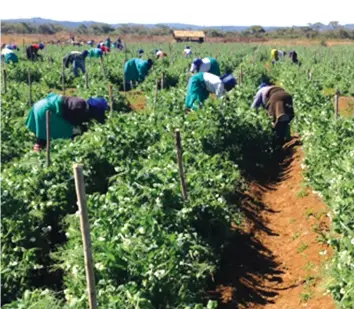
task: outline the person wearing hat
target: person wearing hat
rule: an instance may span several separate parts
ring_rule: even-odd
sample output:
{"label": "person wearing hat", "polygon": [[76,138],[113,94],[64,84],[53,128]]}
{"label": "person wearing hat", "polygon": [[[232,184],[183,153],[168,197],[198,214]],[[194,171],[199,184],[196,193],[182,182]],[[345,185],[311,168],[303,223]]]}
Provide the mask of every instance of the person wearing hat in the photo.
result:
{"label": "person wearing hat", "polygon": [[102,50],[99,48],[93,48],[89,50],[89,52],[88,56],[91,58],[102,58],[103,54]]}
{"label": "person wearing hat", "polygon": [[38,55],[39,50],[43,50],[44,48],[44,44],[40,43],[41,44],[33,44],[27,47],[26,51],[26,55],[28,60],[32,60],[33,61],[38,59],[38,57],[42,57],[39,53]]}
{"label": "person wearing hat", "polygon": [[191,73],[198,72],[206,72],[219,76],[221,75],[220,70],[219,64],[215,58],[211,57],[207,57],[202,59],[198,58],[194,59],[193,63],[192,63],[190,71]]}
{"label": "person wearing hat", "polygon": [[192,55],[192,51],[190,47],[191,46],[186,46],[186,47],[183,52],[184,56],[184,57],[188,57]]}
{"label": "person wearing hat", "polygon": [[54,93],[50,93],[47,97],[35,103],[31,109],[28,117],[26,121],[26,127],[36,135],[36,142],[34,146],[34,151],[38,151],[42,149],[46,146],[46,112],[51,111],[50,120],[50,135],[51,139],[57,139],[61,138],[68,139],[73,138],[78,130],[81,132],[87,130],[83,124],[93,119],[97,120],[102,125],[105,121],[105,112],[107,108],[107,103],[105,99],[101,97],[92,97],[87,100],[79,97],[74,97],[58,95]]}
{"label": "person wearing hat", "polygon": [[148,74],[149,71],[153,64],[153,62],[151,59],[145,60],[137,58],[133,58],[131,59],[125,63],[124,70],[124,76],[126,85],[126,89],[130,89],[130,81],[139,83],[143,82]]}
{"label": "person wearing hat", "polygon": [[155,52],[154,50],[157,59],[161,59],[167,56],[167,53],[166,53],[159,49],[155,49]]}
{"label": "person wearing hat", "polygon": [[144,50],[143,49],[139,49],[138,52],[139,59],[140,58],[142,58],[144,54]]}
{"label": "person wearing hat", "polygon": [[10,48],[11,46],[6,45],[1,51],[1,58],[4,59],[5,64],[14,63],[18,63],[18,58],[16,54],[14,52],[12,48]]}
{"label": "person wearing hat", "polygon": [[19,51],[20,50],[17,46],[16,44],[9,44],[11,45],[6,45],[6,46],[8,49],[13,50]]}
{"label": "person wearing hat", "polygon": [[204,101],[208,98],[210,93],[215,93],[218,99],[224,95],[225,91],[229,91],[236,86],[236,80],[232,74],[226,74],[221,77],[207,72],[200,72],[193,75],[190,79],[188,84],[187,93],[185,104],[187,111],[196,110],[202,106]]}
{"label": "person wearing hat", "polygon": [[290,138],[290,123],[295,115],[293,107],[293,100],[292,96],[283,89],[283,88],[276,86],[269,82],[263,82],[260,86],[253,103],[251,107],[257,109],[261,106],[268,111],[268,114],[271,119],[273,128],[276,132],[279,144],[282,146],[285,140]]}
{"label": "person wearing hat", "polygon": [[82,51],[84,52],[74,51],[70,52],[68,55],[63,58],[63,62],[65,67],[68,68],[70,64],[72,64],[73,70],[74,75],[77,77],[79,76],[79,69],[81,70],[84,75],[86,71],[85,66],[85,60],[89,53],[87,50]]}

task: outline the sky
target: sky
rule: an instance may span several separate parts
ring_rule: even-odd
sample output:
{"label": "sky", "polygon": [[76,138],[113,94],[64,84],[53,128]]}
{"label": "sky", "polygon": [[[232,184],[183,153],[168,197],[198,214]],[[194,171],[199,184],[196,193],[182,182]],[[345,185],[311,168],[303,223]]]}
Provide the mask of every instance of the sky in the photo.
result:
{"label": "sky", "polygon": [[234,25],[245,26],[255,25],[270,26],[292,26],[307,25],[311,23],[320,22],[327,24],[331,21],[337,21],[341,24],[354,24],[354,0],[337,0],[333,1],[325,0],[299,0],[295,1],[283,0],[226,0],[220,1],[202,0],[180,0],[176,1],[162,0],[147,1],[143,0],[124,1],[120,0],[87,1],[77,0],[62,0],[58,1],[44,0],[17,0],[15,5],[10,1],[3,1],[1,6],[0,19],[27,18],[37,17],[69,21],[91,21],[104,22],[112,24],[119,23],[138,23],[145,24],[168,23],[182,23],[205,26],[219,25],[228,26]]}

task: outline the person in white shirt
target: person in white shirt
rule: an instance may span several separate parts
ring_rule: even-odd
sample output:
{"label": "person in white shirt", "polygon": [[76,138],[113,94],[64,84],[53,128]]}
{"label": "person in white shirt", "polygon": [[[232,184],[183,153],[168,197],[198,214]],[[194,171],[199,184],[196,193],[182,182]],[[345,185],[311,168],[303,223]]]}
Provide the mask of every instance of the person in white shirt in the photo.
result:
{"label": "person in white shirt", "polygon": [[167,56],[167,54],[161,50],[157,49],[155,49],[155,54],[157,58],[157,59],[161,59]]}
{"label": "person in white shirt", "polygon": [[236,81],[235,77],[231,74],[226,74],[221,77],[207,72],[200,72],[195,74],[191,77],[189,81],[185,103],[187,110],[196,110],[203,105],[203,102],[208,98],[210,93],[216,94],[217,98],[221,98],[224,95],[225,91],[229,91],[236,86]]}
{"label": "person in white shirt", "polygon": [[186,46],[186,47],[183,52],[184,56],[184,57],[188,57],[192,55],[192,51],[190,47],[191,46]]}

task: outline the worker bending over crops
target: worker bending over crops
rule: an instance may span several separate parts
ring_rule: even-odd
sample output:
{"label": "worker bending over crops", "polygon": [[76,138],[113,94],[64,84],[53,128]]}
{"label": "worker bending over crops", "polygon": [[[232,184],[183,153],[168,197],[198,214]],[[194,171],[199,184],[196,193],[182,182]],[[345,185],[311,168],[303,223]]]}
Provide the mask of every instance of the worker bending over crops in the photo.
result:
{"label": "worker bending over crops", "polygon": [[82,98],[78,97],[61,96],[51,92],[47,97],[39,101],[34,104],[26,121],[26,127],[36,135],[36,142],[34,146],[34,151],[38,151],[42,149],[46,146],[46,112],[50,110],[50,135],[51,139],[56,139],[60,138],[69,139],[74,137],[79,132],[87,131],[87,127],[83,124],[92,119],[96,120],[100,123],[104,123],[105,119],[105,111],[107,108],[107,103],[104,98],[98,97],[90,97],[87,101]]}
{"label": "worker bending over crops", "polygon": [[166,53],[163,51],[159,49],[155,49],[155,55],[157,59],[161,59],[165,57],[167,57],[167,53]]}
{"label": "worker bending over crops", "polygon": [[32,60],[32,61],[36,60],[40,57],[42,57],[39,53],[38,55],[39,50],[45,49],[44,48],[44,44],[40,43],[41,44],[33,44],[27,47],[26,51],[26,55],[28,60]]}
{"label": "worker bending over crops", "polygon": [[272,122],[272,126],[277,135],[279,145],[283,145],[285,139],[290,139],[290,123],[294,117],[293,102],[292,96],[289,94],[282,88],[274,85],[269,82],[261,84],[251,107],[257,109],[261,106],[267,110]]}
{"label": "worker bending over crops", "polygon": [[220,70],[219,64],[215,58],[209,57],[207,57],[202,59],[198,58],[194,59],[193,63],[192,63],[190,71],[191,73],[198,72],[206,72],[219,76],[221,75]]}
{"label": "worker bending over crops", "polygon": [[1,58],[5,60],[3,61],[7,64],[12,63],[18,63],[18,58],[16,54],[14,52],[12,48],[8,48],[11,46],[6,45],[6,47],[2,49],[1,54]]}
{"label": "worker bending over crops", "polygon": [[102,50],[99,48],[93,48],[89,50],[89,57],[92,58],[102,58],[103,54]]}
{"label": "worker bending over crops", "polygon": [[72,64],[73,70],[73,72],[76,77],[79,76],[79,69],[81,70],[84,75],[86,71],[85,68],[85,60],[89,53],[86,49],[82,53],[78,51],[73,51],[63,58],[63,62],[65,67],[68,68],[70,64]]}
{"label": "worker bending over crops", "polygon": [[107,37],[106,42],[105,40],[105,45],[109,50],[111,47],[111,41],[110,37]]}
{"label": "worker bending over crops", "polygon": [[131,59],[125,63],[124,70],[124,76],[126,85],[126,89],[130,89],[130,81],[139,83],[143,82],[148,74],[149,71],[153,64],[153,62],[151,59],[145,60],[137,58],[133,58]]}
{"label": "worker bending over crops", "polygon": [[290,60],[291,58],[292,63],[297,64],[298,64],[300,67],[301,63],[298,59],[298,56],[295,50],[294,50],[289,53]]}
{"label": "worker bending over crops", "polygon": [[236,86],[236,79],[230,74],[226,74],[222,77],[209,73],[205,72],[201,72],[193,75],[190,79],[188,85],[187,94],[185,104],[187,111],[196,110],[203,105],[203,102],[208,98],[210,93],[215,93],[218,99],[224,95],[225,91],[229,91]]}
{"label": "worker bending over crops", "polygon": [[191,46],[186,46],[186,47],[183,52],[184,57],[190,57],[192,55],[192,51],[190,47]]}

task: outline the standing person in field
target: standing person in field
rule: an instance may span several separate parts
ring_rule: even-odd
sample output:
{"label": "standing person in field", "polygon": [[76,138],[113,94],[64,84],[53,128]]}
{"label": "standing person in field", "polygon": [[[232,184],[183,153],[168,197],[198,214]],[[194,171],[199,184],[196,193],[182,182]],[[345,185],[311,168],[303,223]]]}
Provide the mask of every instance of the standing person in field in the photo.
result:
{"label": "standing person in field", "polygon": [[221,77],[210,73],[204,72],[200,72],[193,75],[190,79],[188,84],[187,93],[185,104],[188,113],[191,110],[196,110],[203,106],[203,102],[208,98],[210,93],[215,93],[218,99],[222,97],[226,91],[229,91],[236,86],[237,82],[234,76],[230,74],[226,74]]}
{"label": "standing person in field", "polygon": [[193,63],[192,63],[190,71],[191,73],[200,72],[206,72],[219,76],[221,75],[220,70],[219,64],[215,58],[211,57],[207,57],[202,59],[198,58],[194,59]]}
{"label": "standing person in field", "polygon": [[79,76],[79,68],[84,75],[86,73],[85,64],[86,57],[88,56],[89,52],[86,50],[82,51],[84,52],[74,51],[70,52],[68,55],[63,58],[63,62],[65,67],[68,68],[70,64],[72,64],[73,70],[74,75],[77,77]]}
{"label": "standing person in field", "polygon": [[144,81],[150,70],[153,64],[153,62],[151,59],[145,60],[137,58],[133,58],[131,59],[125,63],[124,70],[124,76],[126,85],[126,89],[130,89],[130,81],[140,83]]}
{"label": "standing person in field", "polygon": [[277,135],[279,145],[283,145],[284,141],[291,138],[290,133],[290,123],[295,115],[293,107],[293,97],[282,88],[268,82],[261,84],[251,107],[257,109],[261,106],[268,111],[268,114],[271,119],[273,128]]}
{"label": "standing person in field", "polygon": [[183,52],[185,58],[190,57],[192,55],[192,51],[190,47],[191,46],[186,46],[186,47]]}
{"label": "standing person in field", "polygon": [[38,55],[39,50],[43,50],[44,48],[44,44],[40,43],[41,44],[33,44],[27,47],[26,52],[27,59],[30,60],[34,61],[38,59],[39,57],[43,57],[39,54]]}
{"label": "standing person in field", "polygon": [[1,50],[1,58],[4,59],[5,64],[16,63],[18,63],[18,58],[16,54],[14,53],[13,49],[9,48],[10,46],[5,45],[7,46]]}
{"label": "standing person in field", "polygon": [[32,108],[26,121],[26,127],[36,135],[36,142],[34,146],[34,151],[38,151],[45,148],[46,144],[46,112],[51,111],[50,120],[50,135],[51,139],[57,139],[61,138],[68,139],[73,138],[78,130],[82,132],[87,130],[87,127],[83,125],[84,123],[94,119],[101,123],[105,123],[105,111],[107,108],[107,103],[103,97],[92,97],[87,100],[77,97],[62,96],[51,92],[47,97],[35,103]]}
{"label": "standing person in field", "polygon": [[89,50],[89,57],[92,58],[102,58],[103,54],[102,50],[99,48],[93,48]]}

